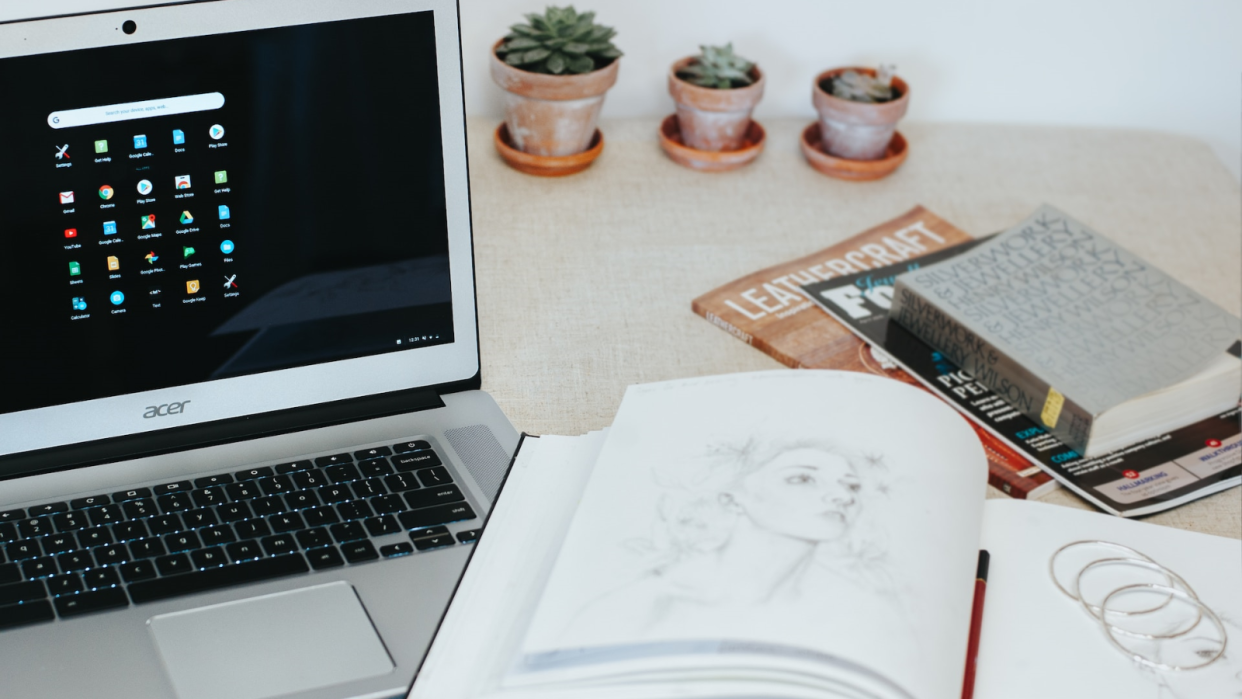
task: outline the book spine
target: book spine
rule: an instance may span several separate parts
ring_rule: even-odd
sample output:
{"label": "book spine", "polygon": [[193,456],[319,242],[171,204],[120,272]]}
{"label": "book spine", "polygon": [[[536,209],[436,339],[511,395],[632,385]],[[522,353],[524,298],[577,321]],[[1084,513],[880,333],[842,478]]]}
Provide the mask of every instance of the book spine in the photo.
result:
{"label": "book spine", "polygon": [[1064,458],[1086,454],[1094,417],[1033,373],[1024,369],[1019,362],[958,321],[937,304],[910,286],[899,276],[896,280],[889,318],[904,327],[954,363],[973,378],[1004,399],[1014,408],[1031,419],[1076,452]]}
{"label": "book spine", "polygon": [[792,368],[806,368],[798,359],[780,351],[768,341],[748,333],[708,310],[699,300],[692,300],[692,310],[696,313],[724,331],[761,351],[785,365]]}

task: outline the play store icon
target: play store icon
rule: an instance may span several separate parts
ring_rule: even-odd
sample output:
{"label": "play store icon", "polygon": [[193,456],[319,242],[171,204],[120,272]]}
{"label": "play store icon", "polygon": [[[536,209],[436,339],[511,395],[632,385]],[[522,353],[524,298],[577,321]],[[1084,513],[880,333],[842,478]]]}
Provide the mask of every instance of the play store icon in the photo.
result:
{"label": "play store icon", "polygon": [[193,224],[194,218],[190,212],[187,210],[183,211],[180,217],[180,223],[184,225]]}

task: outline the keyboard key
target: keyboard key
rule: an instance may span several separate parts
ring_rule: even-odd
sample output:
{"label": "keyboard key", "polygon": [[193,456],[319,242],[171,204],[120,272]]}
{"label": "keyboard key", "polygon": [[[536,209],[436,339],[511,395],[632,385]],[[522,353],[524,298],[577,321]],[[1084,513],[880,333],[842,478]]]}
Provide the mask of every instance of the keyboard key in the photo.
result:
{"label": "keyboard key", "polygon": [[262,558],[264,555],[261,546],[257,540],[248,540],[239,542],[226,546],[226,551],[231,560],[235,563]]}
{"label": "keyboard key", "polygon": [[78,510],[84,510],[111,504],[111,498],[107,495],[97,495],[71,500],[70,503],[71,508]]}
{"label": "keyboard key", "polygon": [[365,539],[367,535],[363,525],[358,522],[345,522],[328,527],[337,543],[343,543],[360,539]]}
{"label": "keyboard key", "polygon": [[431,444],[425,440],[414,440],[392,445],[392,449],[399,454],[414,451],[431,449]]}
{"label": "keyboard key", "polygon": [[292,480],[289,476],[281,475],[265,478],[255,481],[266,495],[275,495],[287,493],[295,489]]}
{"label": "keyboard key", "polygon": [[414,553],[414,548],[412,544],[403,542],[384,546],[379,549],[380,555],[386,558],[398,557]]}
{"label": "keyboard key", "polygon": [[253,499],[250,503],[251,508],[256,516],[262,517],[277,513],[284,512],[286,508],[282,498],[278,495],[274,495]]}
{"label": "keyboard key", "polygon": [[101,589],[58,598],[55,602],[58,614],[63,618],[67,618],[83,614],[121,608],[129,606],[129,599],[121,588],[115,587]]}
{"label": "keyboard key", "polygon": [[433,487],[452,484],[452,479],[447,470],[442,467],[437,467],[419,470],[415,474],[424,487]]}
{"label": "keyboard key", "polygon": [[45,536],[54,533],[54,528],[49,518],[41,518],[29,519],[18,522],[17,527],[19,534],[24,538],[35,538]]}
{"label": "keyboard key", "polygon": [[201,508],[224,504],[227,502],[227,496],[223,487],[219,486],[214,486],[193,491],[191,495],[196,505]]}
{"label": "keyboard key", "polygon": [[8,544],[5,548],[7,556],[10,561],[19,561],[40,556],[42,553],[41,545],[35,540],[25,540]]}
{"label": "keyboard key", "polygon": [[105,527],[95,527],[82,530],[77,533],[77,539],[80,548],[87,549],[112,543],[114,540],[111,531]]}
{"label": "keyboard key", "polygon": [[405,499],[410,509],[415,509],[465,500],[464,496],[454,484],[445,487],[431,488],[405,494]]}
{"label": "keyboard key", "polygon": [[353,498],[352,492],[346,486],[340,485],[332,485],[319,488],[317,492],[322,502],[328,504],[343,502]]}
{"label": "keyboard key", "polygon": [[22,577],[20,569],[17,563],[0,564],[0,586],[22,581]]}
{"label": "keyboard key", "polygon": [[331,545],[332,540],[327,530],[323,528],[314,528],[301,531],[296,534],[297,541],[303,548],[308,549]]}
{"label": "keyboard key", "polygon": [[149,499],[138,499],[129,501],[123,504],[122,508],[127,518],[134,520],[158,515],[159,513],[154,501]]}
{"label": "keyboard key", "polygon": [[0,511],[0,522],[14,522],[28,518],[24,509],[14,509],[12,510],[4,511]]}
{"label": "keyboard key", "polygon": [[250,507],[244,502],[233,502],[216,508],[216,512],[222,522],[229,523],[247,519],[253,516]]}
{"label": "keyboard key", "polygon": [[190,491],[194,488],[190,481],[179,481],[168,483],[153,487],[153,491],[156,496],[171,493],[181,493]]}
{"label": "keyboard key", "polygon": [[116,568],[110,567],[106,568],[96,568],[83,573],[84,582],[88,589],[96,589],[119,585],[120,583],[120,578]]}
{"label": "keyboard key", "polygon": [[50,603],[44,599],[39,601],[4,607],[0,607],[0,629],[12,628],[37,623],[52,621],[55,617]]}
{"label": "keyboard key", "polygon": [[193,551],[190,555],[191,560],[195,568],[200,569],[210,568],[225,565],[229,563],[225,551],[223,547],[214,547]]}
{"label": "keyboard key", "polygon": [[194,481],[195,488],[205,489],[232,483],[234,479],[230,474],[219,474],[221,475],[210,476],[199,478]]}
{"label": "keyboard key", "polygon": [[57,557],[57,562],[60,569],[66,572],[79,572],[87,569],[93,567],[94,561],[89,551],[75,551],[63,554]]}
{"label": "keyboard key", "polygon": [[182,553],[165,556],[155,559],[155,564],[157,569],[161,575],[167,576],[190,572],[193,568],[189,558],[186,554]]}
{"label": "keyboard key", "polygon": [[237,503],[251,500],[262,496],[262,491],[257,485],[255,481],[245,481],[226,485],[225,490],[226,494],[233,503]]}
{"label": "keyboard key", "polygon": [[373,515],[371,508],[365,501],[356,501],[352,502],[348,502],[337,505],[337,510],[343,520],[349,520],[362,519]]}
{"label": "keyboard key", "polygon": [[135,604],[141,604],[173,597],[276,578],[295,574],[309,572],[309,566],[301,555],[293,554],[221,567],[188,574],[136,583],[129,586],[129,593]]}
{"label": "keyboard key", "polygon": [[305,524],[301,516],[295,512],[290,513],[283,513],[269,517],[267,521],[273,532],[278,533],[282,533],[289,532],[305,528]]}
{"label": "keyboard key", "polygon": [[467,503],[457,503],[426,508],[401,513],[398,517],[403,527],[407,529],[414,529],[472,519],[477,516]]}
{"label": "keyboard key", "polygon": [[221,525],[217,526],[209,527],[199,531],[204,546],[211,546],[231,543],[237,540],[236,536],[232,528],[227,525]]}
{"label": "keyboard key", "polygon": [[393,453],[390,448],[381,446],[364,450],[357,451],[353,453],[354,459],[360,461],[373,458],[389,456]]}
{"label": "keyboard key", "polygon": [[258,518],[235,523],[233,526],[238,538],[243,540],[256,538],[269,535],[272,533],[266,522]]}
{"label": "keyboard key", "polygon": [[127,541],[145,538],[149,535],[145,522],[141,521],[135,521],[133,522],[123,522],[112,526],[111,530],[114,536],[117,541]]}
{"label": "keyboard key", "polygon": [[148,525],[151,535],[155,536],[159,536],[180,531],[184,528],[180,519],[176,514],[170,514],[154,517],[148,520]]}
{"label": "keyboard key", "polygon": [[184,493],[179,492],[158,497],[157,502],[161,510],[165,513],[177,513],[186,511],[195,507],[195,504],[188,492]]}
{"label": "keyboard key", "polygon": [[18,537],[17,529],[15,523],[9,522],[0,522],[0,543],[13,541],[17,539]]}
{"label": "keyboard key", "polygon": [[58,532],[66,532],[75,531],[87,527],[90,523],[87,515],[80,511],[71,511],[56,514],[52,516],[52,521]]}
{"label": "keyboard key", "polygon": [[0,607],[7,605],[46,599],[47,593],[42,582],[31,581],[15,584],[0,586]]}
{"label": "keyboard key", "polygon": [[248,469],[236,472],[233,474],[237,482],[253,480],[274,475],[273,469],[269,467],[256,468]]}
{"label": "keyboard key", "polygon": [[351,484],[351,488],[357,498],[365,499],[380,495],[386,494],[387,492],[380,478],[373,478],[357,481]]}
{"label": "keyboard key", "polygon": [[131,555],[136,559],[150,558],[163,555],[167,553],[161,540],[157,538],[148,538],[130,542],[129,547]]}
{"label": "keyboard key", "polygon": [[343,544],[341,548],[342,553],[346,560],[352,563],[358,563],[371,560],[377,560],[379,556],[373,544],[368,540],[362,540]]}
{"label": "keyboard key", "polygon": [[409,490],[421,488],[421,484],[417,480],[413,473],[398,473],[386,477],[384,481],[390,492],[403,492]]}
{"label": "keyboard key", "polygon": [[59,534],[42,538],[41,544],[45,554],[52,555],[68,552],[77,548],[77,543],[75,537],[71,534]]}
{"label": "keyboard key", "polygon": [[90,509],[86,511],[88,517],[93,525],[98,526],[102,526],[119,522],[124,521],[124,514],[121,507],[117,505],[109,505]]}
{"label": "keyboard key", "polygon": [[186,529],[199,529],[217,524],[218,520],[213,510],[209,509],[195,509],[181,515],[184,525]]}
{"label": "keyboard key", "polygon": [[152,497],[152,491],[148,488],[138,488],[119,492],[113,494],[111,498],[114,503],[121,503],[127,501]]}
{"label": "keyboard key", "polygon": [[123,579],[128,583],[132,583],[151,579],[156,577],[156,570],[154,564],[148,560],[138,561],[125,563],[120,566],[120,572]]}
{"label": "keyboard key", "polygon": [[420,538],[413,541],[414,546],[420,551],[424,551],[436,548],[453,545],[457,543],[451,535],[446,534],[437,536]]}
{"label": "keyboard key", "polygon": [[33,580],[41,578],[46,578],[59,572],[54,559],[50,557],[41,557],[27,560],[20,564],[23,575],[27,580]]}
{"label": "keyboard key", "polygon": [[304,471],[306,472],[295,473],[291,477],[295,485],[301,489],[305,489],[318,488],[329,484],[329,480],[326,474],[321,471]]}
{"label": "keyboard key", "polygon": [[303,517],[309,526],[321,526],[336,523],[340,521],[339,516],[333,508],[329,506],[325,506],[306,510],[301,513]]}
{"label": "keyboard key", "polygon": [[275,466],[274,470],[276,474],[290,474],[296,472],[312,469],[314,466],[310,460],[302,460]]}
{"label": "keyboard key", "polygon": [[378,458],[360,462],[358,465],[359,470],[363,477],[373,477],[382,476],[393,473],[394,469],[385,458]]}
{"label": "keyboard key", "polygon": [[115,565],[129,561],[131,557],[126,547],[122,544],[113,544],[99,547],[93,550],[93,554],[97,565],[104,566]]}
{"label": "keyboard key", "polygon": [[342,464],[347,464],[352,462],[352,457],[348,454],[337,454],[335,455],[319,457],[314,460],[315,465],[322,468]]}
{"label": "keyboard key", "polygon": [[202,547],[198,536],[194,531],[177,533],[166,536],[163,540],[167,550],[171,553],[177,553],[191,550]]}
{"label": "keyboard key", "polygon": [[404,472],[422,468],[441,466],[441,461],[434,451],[420,451],[392,457],[390,461],[398,472]]}
{"label": "keyboard key", "polygon": [[394,517],[390,515],[380,516],[365,520],[365,525],[371,536],[381,536],[387,534],[399,533],[403,530],[399,525]]}
{"label": "keyboard key", "polygon": [[433,526],[414,530],[410,532],[410,538],[413,539],[449,534],[448,527],[443,526]]}
{"label": "keyboard key", "polygon": [[313,491],[297,491],[284,496],[287,508],[290,510],[301,510],[319,506],[319,499]]}
{"label": "keyboard key", "polygon": [[376,514],[396,514],[406,509],[405,503],[401,496],[396,494],[391,494],[373,498],[369,501]]}
{"label": "keyboard key", "polygon": [[55,502],[27,508],[28,516],[32,518],[45,516],[67,511],[70,505],[66,502]]}
{"label": "keyboard key", "polygon": [[81,591],[85,589],[81,576],[74,574],[67,574],[49,577],[45,582],[51,595],[65,595]]}
{"label": "keyboard key", "polygon": [[262,547],[269,556],[274,556],[295,552],[299,549],[295,539],[292,535],[284,534],[272,535],[261,540]]}
{"label": "keyboard key", "polygon": [[344,560],[338,550],[333,546],[327,546],[325,547],[313,549],[306,552],[306,556],[314,570],[321,570],[338,567],[344,565]]}
{"label": "keyboard key", "polygon": [[333,466],[325,469],[325,473],[332,482],[338,484],[357,480],[361,477],[356,466],[351,463],[346,463]]}

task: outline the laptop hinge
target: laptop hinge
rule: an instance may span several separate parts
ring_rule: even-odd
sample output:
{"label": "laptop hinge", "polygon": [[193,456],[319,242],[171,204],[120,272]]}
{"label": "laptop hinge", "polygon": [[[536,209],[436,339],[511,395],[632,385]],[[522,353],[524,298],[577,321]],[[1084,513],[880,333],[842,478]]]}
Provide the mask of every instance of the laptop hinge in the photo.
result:
{"label": "laptop hinge", "polygon": [[0,480],[42,473],[115,462],[318,428],[345,423],[444,407],[444,401],[432,387],[394,392],[188,426],[20,453],[0,457]]}

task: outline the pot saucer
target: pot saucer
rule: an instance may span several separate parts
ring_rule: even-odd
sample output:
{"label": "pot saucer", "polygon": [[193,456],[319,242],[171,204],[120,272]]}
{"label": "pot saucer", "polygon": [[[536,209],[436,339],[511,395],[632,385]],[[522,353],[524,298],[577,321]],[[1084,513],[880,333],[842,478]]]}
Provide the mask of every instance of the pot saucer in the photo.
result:
{"label": "pot saucer", "polygon": [[816,121],[806,127],[801,136],[801,149],[809,164],[821,173],[841,179],[862,181],[880,179],[892,173],[904,162],[908,153],[908,144],[901,132],[895,132],[886,149],[885,156],[877,160],[865,161],[845,159],[830,155],[821,150],[822,142],[820,123]]}
{"label": "pot saucer", "polygon": [[664,119],[659,130],[660,144],[665,153],[674,161],[681,165],[697,170],[713,172],[727,171],[737,169],[753,161],[762,152],[766,137],[765,129],[756,121],[752,120],[748,128],[742,148],[732,151],[701,151],[685,145],[682,139],[677,114],[671,114]]}
{"label": "pot saucer", "polygon": [[497,128],[494,134],[494,147],[509,166],[526,174],[548,177],[556,177],[574,174],[586,169],[602,152],[604,145],[603,133],[597,128],[587,150],[582,152],[565,156],[541,156],[526,153],[516,148],[511,139],[507,124],[502,122]]}

